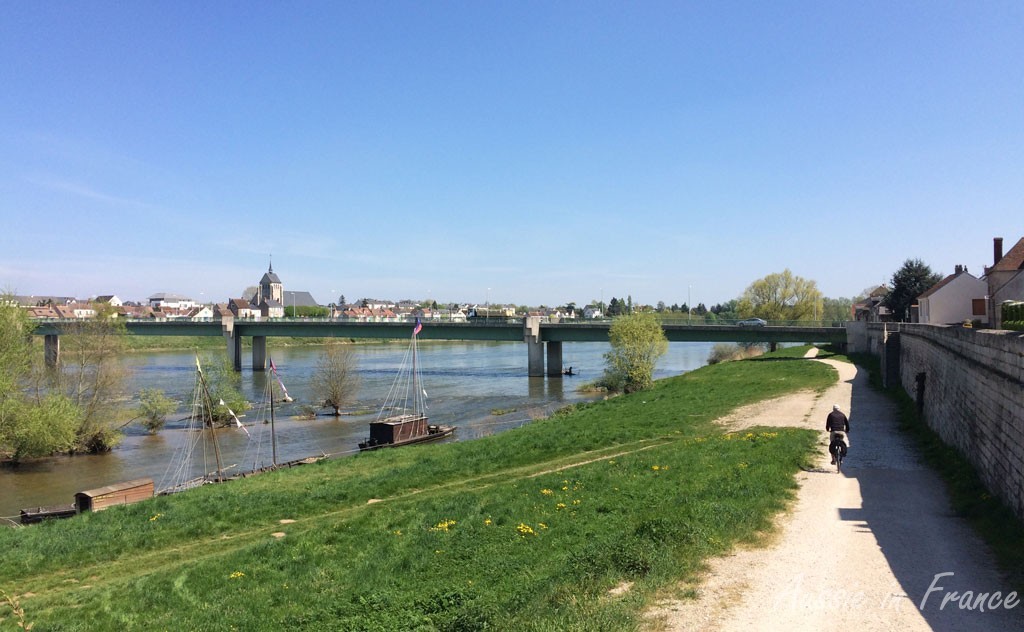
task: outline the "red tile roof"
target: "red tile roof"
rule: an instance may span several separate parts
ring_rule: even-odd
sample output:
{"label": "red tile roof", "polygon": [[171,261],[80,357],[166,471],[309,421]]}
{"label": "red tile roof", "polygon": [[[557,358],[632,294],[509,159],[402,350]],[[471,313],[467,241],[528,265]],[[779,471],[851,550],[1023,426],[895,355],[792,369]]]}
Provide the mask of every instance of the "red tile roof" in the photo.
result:
{"label": "red tile roof", "polygon": [[989,269],[989,271],[1014,271],[1024,269],[1024,238],[1021,238],[1004,256]]}

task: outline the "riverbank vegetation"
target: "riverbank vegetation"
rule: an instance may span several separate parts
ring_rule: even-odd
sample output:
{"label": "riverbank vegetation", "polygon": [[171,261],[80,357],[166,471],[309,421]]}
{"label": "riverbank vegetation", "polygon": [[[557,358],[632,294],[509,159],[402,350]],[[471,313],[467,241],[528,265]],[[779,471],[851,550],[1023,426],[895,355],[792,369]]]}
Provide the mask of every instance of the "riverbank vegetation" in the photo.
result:
{"label": "riverbank vegetation", "polygon": [[605,354],[606,368],[599,384],[610,392],[616,393],[620,392],[629,393],[646,389],[651,385],[653,373],[657,360],[668,350],[668,342],[661,325],[652,313],[636,313],[617,317],[612,322],[609,329],[609,338],[610,350]]}
{"label": "riverbank vegetation", "polygon": [[794,496],[794,476],[815,448],[816,432],[793,429],[755,429],[729,435],[713,423],[732,408],[806,388],[822,390],[836,381],[835,371],[824,364],[794,359],[722,363],[658,382],[646,390],[572,408],[518,429],[472,441],[373,452],[262,475],[26,529],[0,531],[0,588],[18,602],[23,620],[53,630],[116,629],[247,629],[460,630],[483,629],[562,630],[626,630],[639,628],[644,608],[697,574],[704,560],[771,528],[772,518]]}
{"label": "riverbank vegetation", "polygon": [[123,351],[123,327],[112,319],[99,317],[71,325],[61,339],[62,364],[59,369],[47,368],[32,339],[33,324],[24,311],[0,295],[0,461],[18,462],[24,459],[61,452],[101,452],[111,449],[119,439],[115,412],[122,397],[125,374],[116,357]]}

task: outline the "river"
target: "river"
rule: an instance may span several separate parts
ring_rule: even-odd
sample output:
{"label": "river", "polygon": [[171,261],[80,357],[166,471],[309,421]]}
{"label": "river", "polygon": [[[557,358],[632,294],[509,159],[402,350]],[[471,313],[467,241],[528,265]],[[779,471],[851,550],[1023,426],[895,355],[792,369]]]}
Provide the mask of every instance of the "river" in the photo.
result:
{"label": "river", "polygon": [[[594,399],[594,395],[577,392],[579,385],[597,379],[603,370],[607,343],[564,343],[562,362],[580,375],[552,379],[527,377],[527,351],[521,343],[435,342],[419,344],[419,359],[424,386],[428,390],[431,422],[457,426],[456,440],[466,440],[512,428],[548,414],[566,404]],[[181,404],[165,429],[152,436],[130,425],[120,446],[105,454],[46,458],[0,469],[0,517],[16,517],[22,508],[72,503],[76,492],[147,476],[159,484],[165,476],[172,456],[188,435],[177,421],[188,414],[194,380],[195,356],[189,351],[135,353],[125,358],[130,394],[145,388],[157,388]],[[319,416],[314,420],[298,419],[298,407],[313,400],[309,385],[321,349],[315,346],[267,348],[294,403],[280,407],[275,422],[279,462],[321,454],[340,456],[357,452],[357,443],[368,435],[368,424],[375,414]],[[407,344],[392,343],[354,345],[360,384],[354,407],[372,411],[381,405],[406,352]],[[714,343],[670,343],[668,351],[658,362],[654,378],[673,376],[705,365]],[[225,464],[245,469],[241,462],[251,441],[236,428],[217,433]],[[260,401],[270,374],[243,369],[242,391],[250,402]],[[258,411],[250,411],[244,419],[254,436],[263,429],[255,423]]]}

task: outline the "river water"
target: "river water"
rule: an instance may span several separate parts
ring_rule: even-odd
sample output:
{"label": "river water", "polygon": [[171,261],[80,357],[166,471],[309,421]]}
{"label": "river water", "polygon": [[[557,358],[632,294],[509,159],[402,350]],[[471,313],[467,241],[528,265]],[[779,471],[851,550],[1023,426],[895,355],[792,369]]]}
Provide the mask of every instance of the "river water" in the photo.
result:
{"label": "river water", "polygon": [[[512,428],[548,414],[566,404],[594,399],[593,395],[577,392],[578,387],[601,376],[607,343],[564,343],[563,363],[580,374],[561,378],[528,378],[526,346],[518,343],[458,342],[419,343],[419,359],[424,387],[428,392],[430,422],[457,426],[456,440],[466,440]],[[158,485],[167,478],[171,458],[190,435],[180,420],[189,414],[195,371],[195,353],[175,351],[133,354],[124,359],[129,374],[128,391],[133,394],[144,388],[157,388],[181,404],[165,429],[152,436],[129,425],[122,443],[108,454],[39,459],[13,468],[0,468],[0,517],[15,517],[22,508],[72,503],[76,492],[138,478],[152,478]],[[407,344],[394,343],[354,345],[360,385],[353,407],[369,413],[299,419],[299,406],[314,400],[309,386],[321,348],[313,346],[267,348],[294,403],[280,406],[275,416],[278,462],[324,454],[342,456],[358,452],[357,443],[368,436],[368,425],[384,400],[407,351]],[[673,376],[705,365],[714,343],[670,343],[668,352],[659,360],[654,378]],[[236,465],[239,471],[251,469],[253,440],[238,428],[217,432],[225,466]],[[269,374],[242,369],[242,391],[250,402],[261,402]],[[270,447],[259,410],[250,410],[243,418],[251,435],[261,441],[263,453]],[[215,469],[210,461],[199,457],[192,467],[194,476]]]}

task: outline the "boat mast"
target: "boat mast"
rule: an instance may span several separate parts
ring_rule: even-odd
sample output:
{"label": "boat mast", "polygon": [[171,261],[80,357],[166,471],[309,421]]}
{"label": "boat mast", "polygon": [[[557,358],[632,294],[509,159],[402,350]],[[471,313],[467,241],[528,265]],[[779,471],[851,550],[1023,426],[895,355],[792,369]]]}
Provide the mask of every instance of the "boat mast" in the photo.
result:
{"label": "boat mast", "polygon": [[209,421],[214,448],[217,467],[217,481],[222,483],[223,479],[221,456],[217,439],[216,434],[212,400],[206,380],[197,356],[196,362],[197,370],[199,374],[201,386],[205,397],[207,414],[209,415]]}
{"label": "boat mast", "polygon": [[417,360],[417,332],[415,329],[412,336],[412,374],[413,396],[414,413],[421,416],[422,412],[419,402],[420,401],[419,394]]}
{"label": "boat mast", "polygon": [[[277,465],[277,448],[275,426],[275,418],[274,395],[273,380],[270,380],[268,384],[270,395],[270,416],[271,428],[272,450],[272,463],[275,468]],[[273,365],[272,359],[271,364]]]}

